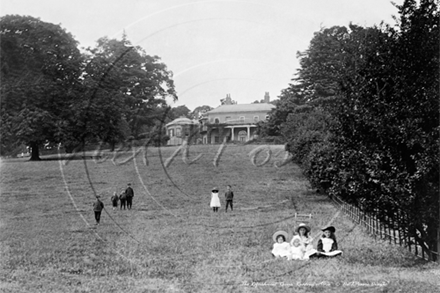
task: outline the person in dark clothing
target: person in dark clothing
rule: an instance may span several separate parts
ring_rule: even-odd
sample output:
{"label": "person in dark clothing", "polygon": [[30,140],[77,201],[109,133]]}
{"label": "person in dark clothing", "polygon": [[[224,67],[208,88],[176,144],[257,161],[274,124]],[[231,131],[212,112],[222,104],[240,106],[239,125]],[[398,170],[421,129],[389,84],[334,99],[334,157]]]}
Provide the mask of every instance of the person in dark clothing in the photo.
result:
{"label": "person in dark clothing", "polygon": [[100,196],[96,196],[96,202],[94,202],[93,206],[95,215],[96,225],[99,225],[100,221],[100,219],[101,213],[104,208],[104,204],[103,203],[100,199]]}
{"label": "person in dark clothing", "polygon": [[225,192],[226,206],[226,211],[225,209],[226,213],[228,209],[228,206],[230,206],[232,212],[233,210],[233,200],[234,194],[232,190],[231,189],[231,185],[227,185],[227,191]]}
{"label": "person in dark clothing", "polygon": [[335,234],[335,227],[331,226],[322,229],[323,233],[322,237],[320,238],[318,242],[317,247],[318,252],[316,256],[319,257],[332,257],[340,255],[342,255],[342,251],[338,250],[338,246]]}
{"label": "person in dark clothing", "polygon": [[127,189],[125,191],[127,203],[127,208],[130,210],[132,206],[132,200],[134,196],[134,192],[132,188],[131,187],[131,183],[128,183]]}
{"label": "person in dark clothing", "polygon": [[127,202],[126,192],[124,191],[123,190],[119,196],[120,204],[120,209],[126,209],[126,200]]}
{"label": "person in dark clothing", "polygon": [[111,196],[111,200],[113,209],[114,211],[117,207],[118,202],[119,198],[116,191],[115,191],[112,197]]}

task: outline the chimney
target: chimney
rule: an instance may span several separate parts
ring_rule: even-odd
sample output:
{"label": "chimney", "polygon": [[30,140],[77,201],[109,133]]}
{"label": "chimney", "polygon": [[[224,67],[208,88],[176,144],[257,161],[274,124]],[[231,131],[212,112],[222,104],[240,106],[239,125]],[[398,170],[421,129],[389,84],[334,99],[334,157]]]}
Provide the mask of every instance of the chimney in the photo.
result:
{"label": "chimney", "polygon": [[264,101],[264,103],[270,103],[270,99],[269,92],[265,92]]}
{"label": "chimney", "polygon": [[230,94],[227,94],[225,101],[225,103],[223,104],[227,105],[231,105],[232,104],[232,100],[231,99]]}

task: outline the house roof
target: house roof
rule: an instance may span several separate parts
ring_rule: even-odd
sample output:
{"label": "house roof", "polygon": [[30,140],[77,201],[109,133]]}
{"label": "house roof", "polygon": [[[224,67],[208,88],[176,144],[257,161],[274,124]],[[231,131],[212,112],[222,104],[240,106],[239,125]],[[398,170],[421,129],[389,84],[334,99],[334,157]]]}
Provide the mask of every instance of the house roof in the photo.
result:
{"label": "house roof", "polygon": [[247,112],[264,111],[268,112],[274,108],[275,108],[275,105],[266,103],[258,103],[254,104],[240,104],[226,105],[222,105],[212,110],[207,112],[207,114],[224,113],[243,112]]}
{"label": "house roof", "polygon": [[187,125],[198,124],[198,122],[182,116],[166,124],[166,126],[175,125]]}

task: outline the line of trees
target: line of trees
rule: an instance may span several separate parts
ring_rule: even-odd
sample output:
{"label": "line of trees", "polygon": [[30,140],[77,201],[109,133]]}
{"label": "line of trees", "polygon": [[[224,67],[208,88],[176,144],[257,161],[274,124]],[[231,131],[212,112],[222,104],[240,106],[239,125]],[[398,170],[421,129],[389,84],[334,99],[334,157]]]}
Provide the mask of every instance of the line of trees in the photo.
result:
{"label": "line of trees", "polygon": [[140,139],[154,136],[161,128],[170,109],[166,102],[167,97],[177,100],[171,73],[158,56],[148,56],[141,47],[133,46],[124,35],[121,41],[104,37],[98,40],[94,48],[88,48],[82,53],[78,48],[78,43],[71,35],[58,25],[45,22],[30,16],[7,15],[0,18],[1,54],[1,106],[0,110],[1,118],[1,155],[11,154],[21,145],[29,146],[31,150],[31,160],[39,160],[39,149],[45,144],[62,144],[67,152],[80,149],[89,143],[107,143],[113,146],[117,143],[129,139]]}
{"label": "line of trees", "polygon": [[339,26],[322,29],[314,35],[307,50],[298,54],[301,67],[292,83],[282,92],[279,102],[269,121],[260,127],[263,135],[282,137],[286,143],[286,148],[292,155],[294,160],[301,165],[313,185],[331,195],[336,195],[368,212],[373,212],[383,219],[390,218],[400,212],[407,214],[407,221],[398,224],[408,227],[407,231],[434,260],[437,256],[428,251],[440,252],[439,155],[439,105],[439,45],[440,37],[439,24],[440,14],[435,0],[407,0],[401,5],[395,5],[399,13],[395,26],[384,24],[373,27],[362,27],[351,24],[347,27]]}

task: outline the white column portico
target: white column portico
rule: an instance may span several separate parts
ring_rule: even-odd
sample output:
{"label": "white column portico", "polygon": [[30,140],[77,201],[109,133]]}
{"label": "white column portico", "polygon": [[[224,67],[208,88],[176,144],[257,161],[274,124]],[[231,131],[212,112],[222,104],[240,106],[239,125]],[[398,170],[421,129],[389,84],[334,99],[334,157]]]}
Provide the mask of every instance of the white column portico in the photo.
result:
{"label": "white column portico", "polygon": [[247,141],[251,140],[250,139],[250,131],[252,127],[256,127],[254,125],[248,124],[244,124],[246,125],[242,125],[226,126],[225,128],[231,129],[231,140],[234,141],[235,139],[235,129],[238,128],[246,128],[247,132]]}

